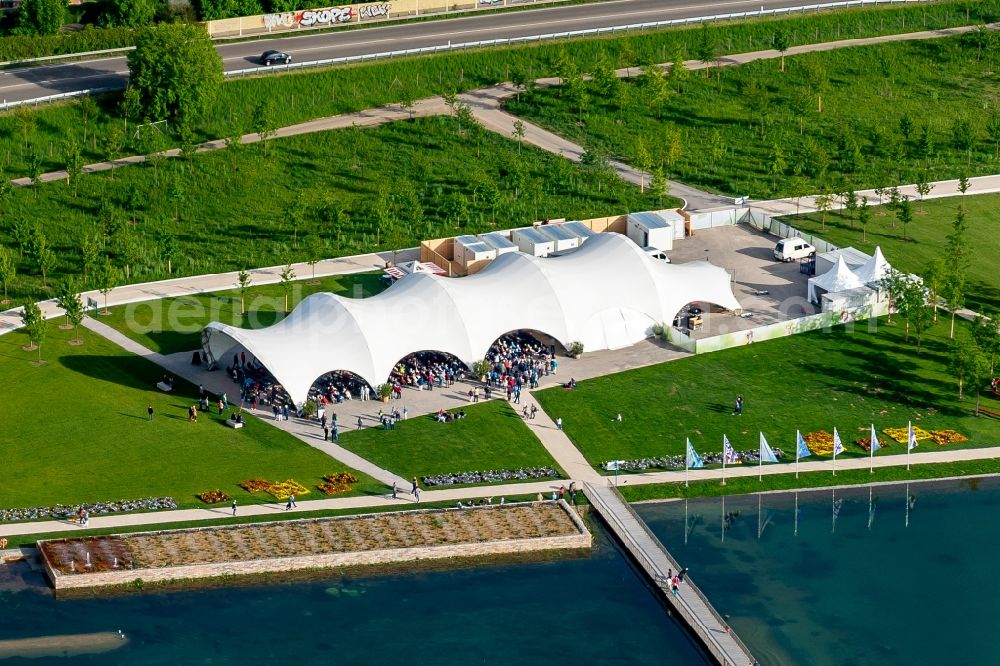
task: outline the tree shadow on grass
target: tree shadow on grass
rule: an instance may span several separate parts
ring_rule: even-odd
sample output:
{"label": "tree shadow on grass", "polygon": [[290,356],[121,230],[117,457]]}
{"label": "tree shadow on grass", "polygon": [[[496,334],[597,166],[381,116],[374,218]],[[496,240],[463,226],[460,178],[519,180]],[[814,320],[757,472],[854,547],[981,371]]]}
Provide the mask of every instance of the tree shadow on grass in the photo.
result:
{"label": "tree shadow on grass", "polygon": [[[71,355],[60,357],[59,362],[67,369],[94,379],[141,391],[159,393],[156,384],[164,378],[164,370],[151,362],[137,356],[123,355]],[[186,400],[195,395],[195,387],[188,382],[179,378],[175,378],[175,387],[171,395]]]}

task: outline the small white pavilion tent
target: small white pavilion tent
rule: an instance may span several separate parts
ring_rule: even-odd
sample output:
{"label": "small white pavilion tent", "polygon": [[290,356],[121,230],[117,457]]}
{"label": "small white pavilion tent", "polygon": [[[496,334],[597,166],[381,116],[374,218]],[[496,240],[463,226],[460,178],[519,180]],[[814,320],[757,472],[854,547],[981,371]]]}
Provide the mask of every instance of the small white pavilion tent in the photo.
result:
{"label": "small white pavilion tent", "polygon": [[854,270],[854,273],[863,284],[868,284],[877,282],[885,277],[891,269],[891,267],[882,254],[880,247],[877,246],[871,259],[862,266]]}
{"label": "small white pavilion tent", "polygon": [[824,293],[834,293],[865,285],[850,269],[842,256],[830,270],[819,276],[813,277],[808,280],[808,300],[813,303],[818,303],[820,294],[817,293],[817,289],[822,289]]}

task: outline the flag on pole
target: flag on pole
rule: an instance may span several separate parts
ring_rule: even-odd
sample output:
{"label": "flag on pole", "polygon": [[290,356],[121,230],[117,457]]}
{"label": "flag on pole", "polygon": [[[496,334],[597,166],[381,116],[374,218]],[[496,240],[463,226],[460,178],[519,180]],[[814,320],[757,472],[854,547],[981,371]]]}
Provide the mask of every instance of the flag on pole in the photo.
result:
{"label": "flag on pole", "polygon": [[772,463],[777,463],[778,461],[777,457],[772,449],[769,445],[765,437],[762,432],[760,432],[759,439],[760,454],[759,455],[761,461]]}
{"label": "flag on pole", "polygon": [[876,431],[873,424],[871,425],[870,440],[870,451],[872,455],[881,448],[882,448],[878,440],[877,436]]}
{"label": "flag on pole", "polygon": [[917,447],[918,445],[917,439],[914,430],[912,426],[912,422],[908,422],[908,450],[911,450]]}
{"label": "flag on pole", "polygon": [[797,441],[796,460],[807,457],[811,456],[812,454],[804,439],[801,435],[800,431],[797,431]]}
{"label": "flag on pole", "polygon": [[836,427],[835,426],[833,436],[833,453],[834,457],[838,454],[844,452],[844,448],[843,444]]}
{"label": "flag on pole", "polygon": [[703,468],[704,464],[701,458],[691,444],[689,438],[687,441],[687,450],[686,455],[687,467],[694,469]]}
{"label": "flag on pole", "polygon": [[724,435],[724,450],[723,452],[724,464],[737,464],[739,461],[736,453],[726,435]]}

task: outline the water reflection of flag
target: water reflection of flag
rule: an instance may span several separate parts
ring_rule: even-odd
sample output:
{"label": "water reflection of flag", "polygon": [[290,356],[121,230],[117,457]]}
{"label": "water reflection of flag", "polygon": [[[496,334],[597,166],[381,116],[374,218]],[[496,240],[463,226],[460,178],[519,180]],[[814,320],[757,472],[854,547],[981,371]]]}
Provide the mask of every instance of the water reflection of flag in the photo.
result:
{"label": "water reflection of flag", "polygon": [[772,463],[777,463],[778,460],[774,452],[768,443],[762,431],[759,436],[760,456],[761,461]]}
{"label": "water reflection of flag", "polygon": [[804,439],[801,435],[800,431],[797,431],[797,439],[796,460],[802,458],[811,456],[812,454]]}
{"label": "water reflection of flag", "polygon": [[836,427],[835,426],[833,436],[833,455],[835,456],[840,453],[844,453],[844,448],[843,444]]}
{"label": "water reflection of flag", "polygon": [[736,453],[726,435],[724,435],[724,448],[723,455],[725,464],[735,464],[739,462],[737,458]]}
{"label": "water reflection of flag", "polygon": [[912,450],[918,446],[918,444],[914,430],[912,426],[912,422],[908,422],[908,450]]}
{"label": "water reflection of flag", "polygon": [[704,464],[700,456],[695,450],[688,439],[687,442],[687,450],[686,455],[687,467],[694,469],[703,468]]}
{"label": "water reflection of flag", "polygon": [[835,525],[841,509],[843,503],[843,499],[836,499],[833,503],[833,513],[832,517],[833,525],[833,529],[835,529]]}
{"label": "water reflection of flag", "polygon": [[870,438],[870,442],[871,452],[873,454],[878,451],[881,447],[877,437],[876,431],[873,424],[871,426]]}

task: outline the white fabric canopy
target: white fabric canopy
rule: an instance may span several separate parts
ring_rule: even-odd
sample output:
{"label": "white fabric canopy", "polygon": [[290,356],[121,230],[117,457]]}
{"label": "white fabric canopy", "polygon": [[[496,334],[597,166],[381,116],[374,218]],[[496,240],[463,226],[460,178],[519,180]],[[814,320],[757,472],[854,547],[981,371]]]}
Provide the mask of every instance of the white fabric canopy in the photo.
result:
{"label": "white fabric canopy", "polygon": [[832,269],[820,276],[813,277],[808,280],[808,300],[813,303],[818,303],[817,288],[821,288],[830,294],[861,286],[864,284],[848,267],[842,255]]}
{"label": "white fabric canopy", "polygon": [[873,256],[863,265],[855,270],[854,273],[863,284],[867,284],[878,281],[885,277],[891,268],[890,264],[886,261],[879,246],[877,246]]}
{"label": "white fabric canopy", "polygon": [[623,235],[602,232],[575,251],[562,256],[542,259],[520,253],[503,254],[477,274],[457,279],[422,273],[411,273],[374,298],[353,299],[322,292],[307,297],[285,320],[265,329],[249,330],[213,322],[203,331],[203,345],[209,357],[224,366],[231,355],[242,347],[265,365],[296,403],[303,403],[313,382],[327,372],[342,370],[353,372],[374,387],[386,381],[394,365],[413,352],[432,350],[452,354],[468,366],[483,358],[491,345],[505,333],[526,328],[548,334],[565,346],[580,340],[587,351],[622,348],[650,336],[653,324],[672,322],[676,314],[691,301],[709,302],[733,310],[741,308],[733,294],[728,272],[705,261],[676,265],[654,260]]}

